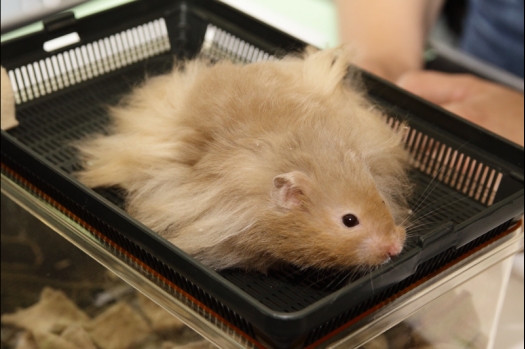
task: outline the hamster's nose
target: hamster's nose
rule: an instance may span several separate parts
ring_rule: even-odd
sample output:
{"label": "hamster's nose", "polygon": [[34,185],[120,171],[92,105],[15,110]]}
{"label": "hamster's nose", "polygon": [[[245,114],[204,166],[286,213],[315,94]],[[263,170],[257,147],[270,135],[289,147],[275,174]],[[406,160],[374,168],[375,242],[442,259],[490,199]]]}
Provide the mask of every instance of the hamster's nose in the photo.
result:
{"label": "hamster's nose", "polygon": [[403,246],[400,244],[392,244],[387,247],[387,251],[386,251],[389,257],[393,257],[396,256],[402,252]]}

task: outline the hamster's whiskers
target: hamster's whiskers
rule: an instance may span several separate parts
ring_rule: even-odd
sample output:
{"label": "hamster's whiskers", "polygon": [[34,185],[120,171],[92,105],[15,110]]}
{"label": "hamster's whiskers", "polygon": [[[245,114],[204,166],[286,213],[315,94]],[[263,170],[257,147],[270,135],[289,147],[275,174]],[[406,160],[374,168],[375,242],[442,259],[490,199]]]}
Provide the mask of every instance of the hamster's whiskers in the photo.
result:
{"label": "hamster's whiskers", "polygon": [[[419,217],[415,220],[406,225],[406,229],[412,228],[415,224],[431,217],[433,217],[433,215],[437,214],[440,209],[447,207],[456,203],[464,200],[469,199],[467,196],[460,198],[438,207],[434,209]],[[432,203],[432,204],[436,204],[435,203],[440,201],[441,200],[437,200]],[[426,207],[430,206],[431,205],[427,205]]]}
{"label": "hamster's whiskers", "polygon": [[[438,186],[440,182],[440,181],[435,182],[437,177],[441,174],[442,170],[447,167],[448,163],[443,163],[440,167],[427,186],[423,192],[417,200],[414,205],[415,206],[412,210],[415,215],[420,208],[420,207],[426,200],[430,195]],[[456,149],[453,151],[457,152],[469,143],[469,141],[466,141],[460,146]],[[409,216],[407,216],[400,225],[402,225],[408,218],[409,220]],[[427,189],[431,188],[431,189],[427,194]],[[460,170],[458,169],[456,168],[456,170]]]}

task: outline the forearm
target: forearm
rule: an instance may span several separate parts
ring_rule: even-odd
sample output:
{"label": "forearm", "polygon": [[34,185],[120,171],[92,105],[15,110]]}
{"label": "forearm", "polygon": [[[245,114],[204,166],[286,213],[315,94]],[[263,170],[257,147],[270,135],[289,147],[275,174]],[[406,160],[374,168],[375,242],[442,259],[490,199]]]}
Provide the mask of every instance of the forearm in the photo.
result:
{"label": "forearm", "polygon": [[443,0],[337,0],[339,19],[339,25],[341,41],[347,43],[356,48],[355,64],[393,81],[406,71],[421,68],[424,45],[426,37],[442,6]]}

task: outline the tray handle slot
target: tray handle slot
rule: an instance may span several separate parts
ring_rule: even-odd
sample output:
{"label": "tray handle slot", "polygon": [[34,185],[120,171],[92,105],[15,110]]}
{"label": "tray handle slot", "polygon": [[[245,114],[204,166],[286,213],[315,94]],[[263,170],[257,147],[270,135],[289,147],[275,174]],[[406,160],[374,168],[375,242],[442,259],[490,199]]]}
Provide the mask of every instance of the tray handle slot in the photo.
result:
{"label": "tray handle slot", "polygon": [[160,18],[115,34],[62,52],[38,61],[7,71],[12,83],[16,104],[21,104],[101,75],[159,54],[170,51],[171,47],[168,35],[165,18]]}

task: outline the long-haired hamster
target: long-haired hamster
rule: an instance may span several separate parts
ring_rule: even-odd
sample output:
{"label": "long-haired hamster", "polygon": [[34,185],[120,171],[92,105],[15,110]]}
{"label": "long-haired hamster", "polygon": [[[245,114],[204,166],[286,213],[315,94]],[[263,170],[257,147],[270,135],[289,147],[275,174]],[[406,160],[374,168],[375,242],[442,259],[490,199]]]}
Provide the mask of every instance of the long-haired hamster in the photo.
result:
{"label": "long-haired hamster", "polygon": [[232,267],[264,271],[278,263],[290,263],[299,267],[336,268],[381,265],[402,251],[405,239],[405,229],[401,224],[407,212],[406,196],[410,186],[407,181],[408,157],[402,145],[402,131],[394,131],[361,92],[351,87],[345,79],[350,62],[348,49],[340,48],[288,56],[281,60],[261,62],[244,65],[223,61],[212,64],[203,60],[196,60],[177,65],[169,74],[150,78],[110,111],[112,122],[106,134],[95,135],[78,144],[84,168],[78,173],[79,179],[89,187],[118,186],[126,190],[126,208],[128,213],[204,264],[217,270]]}

